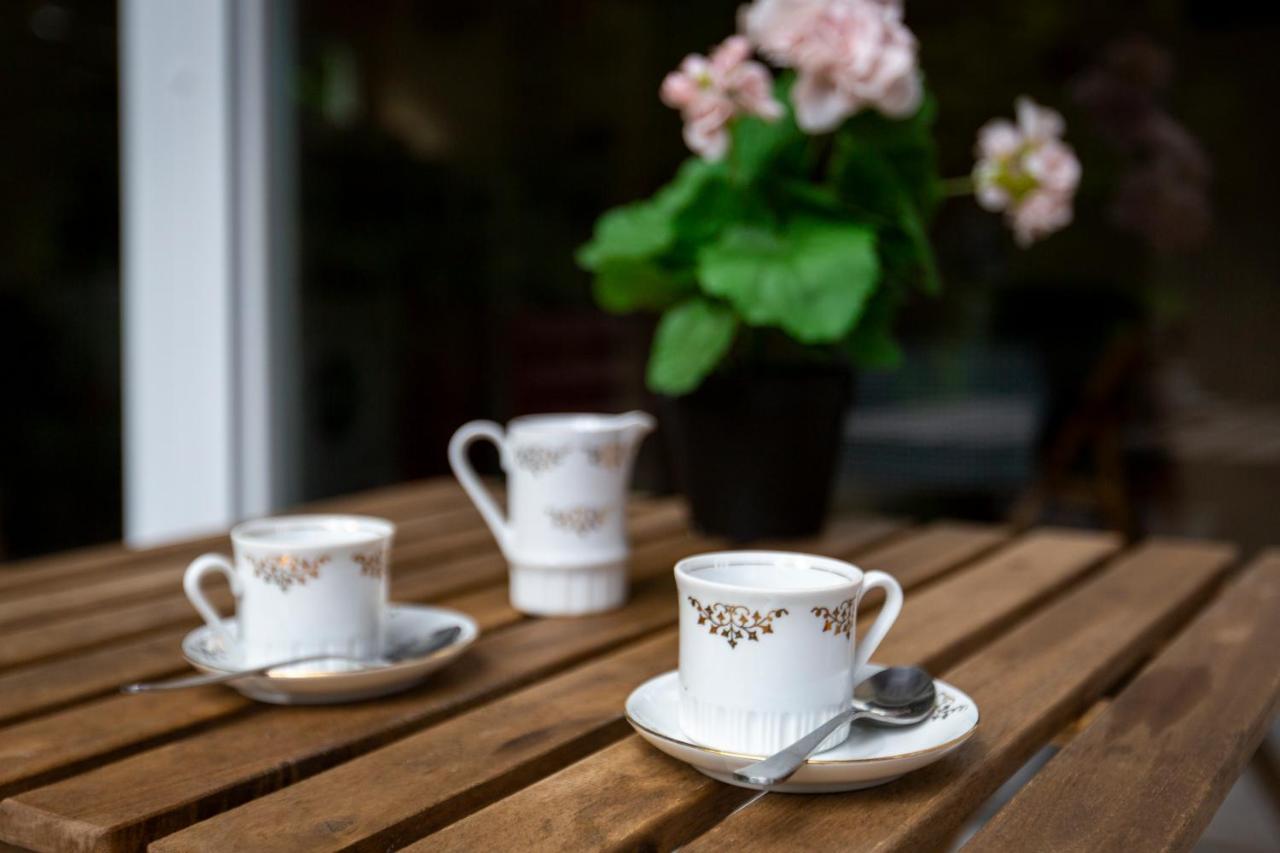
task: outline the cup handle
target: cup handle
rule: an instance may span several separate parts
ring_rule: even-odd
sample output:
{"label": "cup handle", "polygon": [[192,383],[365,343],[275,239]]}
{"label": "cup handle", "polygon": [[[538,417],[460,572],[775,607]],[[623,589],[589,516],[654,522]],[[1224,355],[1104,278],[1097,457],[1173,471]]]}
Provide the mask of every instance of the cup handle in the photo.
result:
{"label": "cup handle", "polygon": [[891,575],[878,571],[866,571],[859,600],[870,590],[878,587],[885,591],[886,600],[873,624],[859,643],[855,653],[854,666],[855,674],[860,672],[877,648],[899,615],[903,604],[903,593],[900,585]]}
{"label": "cup handle", "polygon": [[450,441],[448,451],[449,462],[456,477],[478,510],[495,537],[502,552],[509,558],[512,534],[510,525],[493,497],[473,470],[468,457],[468,449],[473,442],[484,439],[493,443],[499,450],[501,464],[504,470],[509,470],[508,449],[503,429],[500,425],[491,421],[473,421],[462,426],[455,432]]}
{"label": "cup handle", "polygon": [[206,554],[199,557],[188,566],[183,579],[183,587],[188,598],[210,628],[230,642],[236,641],[225,630],[221,618],[205,597],[200,585],[204,575],[211,571],[218,571],[227,577],[234,598],[238,606],[243,590],[243,585],[230,559],[220,554]]}

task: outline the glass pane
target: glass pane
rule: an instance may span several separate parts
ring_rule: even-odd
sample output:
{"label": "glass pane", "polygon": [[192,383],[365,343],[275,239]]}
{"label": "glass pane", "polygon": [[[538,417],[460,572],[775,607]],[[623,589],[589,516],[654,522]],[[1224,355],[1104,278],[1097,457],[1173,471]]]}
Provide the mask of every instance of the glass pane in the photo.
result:
{"label": "glass pane", "polygon": [[5,400],[0,432],[0,558],[12,558],[120,537],[121,525],[121,454],[118,215],[117,36],[115,2],[63,1],[0,3],[0,56],[4,56],[4,132],[0,134],[0,357],[0,399]]}

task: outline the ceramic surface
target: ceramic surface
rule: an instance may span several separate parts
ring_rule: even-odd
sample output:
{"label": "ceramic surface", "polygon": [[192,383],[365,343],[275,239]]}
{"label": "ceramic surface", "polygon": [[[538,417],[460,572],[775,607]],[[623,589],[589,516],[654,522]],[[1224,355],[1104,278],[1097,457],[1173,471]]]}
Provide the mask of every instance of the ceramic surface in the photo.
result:
{"label": "ceramic surface", "polygon": [[316,654],[339,654],[360,657],[374,657],[381,651],[389,583],[390,549],[395,527],[391,522],[378,518],[348,515],[298,515],[255,520],[237,525],[231,532],[234,560],[214,553],[200,556],[188,567],[184,580],[185,593],[213,631],[223,631],[223,620],[206,600],[199,586],[204,575],[215,571],[226,575],[236,601],[236,636],[225,638],[242,649],[248,666]]}
{"label": "ceramic surface", "polygon": [[[823,793],[847,791],[884,784],[935,762],[962,745],[973,734],[980,717],[973,699],[952,684],[937,680],[938,701],[932,716],[919,726],[900,728],[876,727],[861,722],[852,726],[848,738],[832,749],[813,757],[787,782],[766,789],[783,793]],[[764,754],[741,754],[711,749],[693,742],[681,729],[679,717],[680,693],[678,672],[671,671],[646,682],[630,694],[626,704],[626,717],[638,734],[659,750],[722,782],[763,791],[766,787],[740,782],[731,773],[764,758]],[[860,672],[860,677],[869,676],[883,667],[871,663]]]}
{"label": "ceramic surface", "polygon": [[[626,500],[632,465],[639,443],[654,427],[653,418],[641,411],[618,415],[577,414],[525,416],[512,421],[505,430],[494,422],[478,421],[461,426],[450,441],[449,456],[453,471],[492,531],[511,568],[511,604],[521,611],[541,615],[568,615],[604,611],[623,604],[627,589]],[[487,440],[498,446],[501,465],[507,477],[507,510],[505,514],[472,470],[467,455],[468,447],[477,440]]]}
{"label": "ceramic surface", "polygon": [[[394,693],[414,686],[458,657],[480,635],[476,623],[465,614],[444,608],[414,605],[392,604],[387,609],[386,619],[387,641],[389,647],[405,644],[428,636],[436,630],[457,626],[462,630],[456,643],[422,658],[391,664],[361,666],[347,661],[321,662],[274,670],[267,674],[238,680],[229,685],[251,699],[278,704],[322,704],[355,701]],[[190,664],[203,672],[220,673],[246,668],[244,649],[207,625],[188,633],[182,644],[183,654]],[[222,623],[233,637],[236,631],[236,618]]]}
{"label": "ceramic surface", "polygon": [[[855,675],[881,641],[900,611],[903,593],[895,580],[883,572],[864,572],[850,563],[814,555],[763,551],[733,551],[699,555],[679,562],[675,567],[679,614],[680,723],[692,740],[717,749],[750,754],[770,754],[784,748],[851,705]],[[884,588],[887,601],[863,639],[857,640],[855,616],[859,600],[870,588]],[[833,733],[820,749],[832,747],[848,735],[847,725]]]}

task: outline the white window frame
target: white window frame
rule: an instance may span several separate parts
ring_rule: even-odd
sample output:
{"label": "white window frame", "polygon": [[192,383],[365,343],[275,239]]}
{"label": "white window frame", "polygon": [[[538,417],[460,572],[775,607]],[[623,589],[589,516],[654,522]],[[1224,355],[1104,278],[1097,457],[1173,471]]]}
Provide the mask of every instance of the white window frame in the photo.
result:
{"label": "white window frame", "polygon": [[123,0],[120,8],[122,253],[125,536],[132,544],[149,544],[224,527],[240,518],[268,512],[294,500],[293,431],[297,397],[292,222],[292,140],[287,94],[292,23],[288,3],[252,0]]}

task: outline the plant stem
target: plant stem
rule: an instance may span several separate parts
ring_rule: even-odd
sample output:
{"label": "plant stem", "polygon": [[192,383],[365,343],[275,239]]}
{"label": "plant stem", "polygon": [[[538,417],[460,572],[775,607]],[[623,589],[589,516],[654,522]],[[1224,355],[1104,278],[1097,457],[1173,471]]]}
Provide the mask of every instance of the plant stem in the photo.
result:
{"label": "plant stem", "polygon": [[972,195],[974,191],[974,183],[971,175],[962,176],[942,179],[941,183],[944,196],[948,197],[952,197]]}

